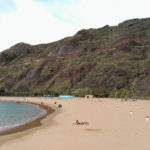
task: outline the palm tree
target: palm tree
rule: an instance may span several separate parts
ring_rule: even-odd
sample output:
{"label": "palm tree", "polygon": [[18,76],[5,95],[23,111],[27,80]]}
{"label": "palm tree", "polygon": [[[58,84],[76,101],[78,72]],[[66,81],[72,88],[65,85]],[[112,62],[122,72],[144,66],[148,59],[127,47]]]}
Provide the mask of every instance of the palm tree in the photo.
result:
{"label": "palm tree", "polygon": [[120,89],[119,91],[121,100],[123,100],[123,89]]}
{"label": "palm tree", "polygon": [[116,100],[117,98],[117,96],[119,92],[117,88],[116,88],[112,90],[114,91],[113,92],[114,94]]}
{"label": "palm tree", "polygon": [[132,86],[131,88],[132,98],[134,102],[136,100],[135,96],[136,98],[136,87]]}
{"label": "palm tree", "polygon": [[120,90],[121,96],[122,101],[124,97],[125,102],[127,99],[128,101],[129,89],[128,88],[125,88]]}
{"label": "palm tree", "polygon": [[124,90],[124,98],[126,102],[128,100],[129,90],[130,89],[126,88]]}

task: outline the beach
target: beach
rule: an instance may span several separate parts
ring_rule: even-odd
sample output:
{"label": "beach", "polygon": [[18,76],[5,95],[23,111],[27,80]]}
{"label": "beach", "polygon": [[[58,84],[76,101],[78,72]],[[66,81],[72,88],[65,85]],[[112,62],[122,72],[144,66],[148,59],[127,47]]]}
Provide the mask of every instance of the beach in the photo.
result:
{"label": "beach", "polygon": [[[40,120],[42,125],[32,128],[8,135],[0,136],[0,150],[51,150],[90,150],[92,149],[97,150],[103,149],[104,150],[150,150],[150,145],[149,141],[150,137],[150,121],[145,119],[146,116],[150,116],[150,101],[143,100],[131,101],[124,101],[108,98],[92,98],[88,99],[82,98],[65,99],[51,98],[25,98],[5,97],[1,97],[0,100],[10,100],[26,102],[39,104],[43,103],[43,105],[53,108],[55,112],[49,114],[42,120]],[[79,120],[79,122],[88,122],[88,124],[75,125],[76,120]],[[57,108],[57,104],[62,104],[62,108]]]}

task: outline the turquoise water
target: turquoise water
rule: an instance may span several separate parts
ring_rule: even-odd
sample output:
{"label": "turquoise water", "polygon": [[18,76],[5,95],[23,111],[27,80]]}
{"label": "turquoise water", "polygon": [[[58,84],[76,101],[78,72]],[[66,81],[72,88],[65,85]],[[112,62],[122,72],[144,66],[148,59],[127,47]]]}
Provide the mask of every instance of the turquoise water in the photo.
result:
{"label": "turquoise water", "polygon": [[0,101],[0,131],[10,128],[18,126],[23,124],[34,120],[46,114],[46,110],[40,108],[39,106],[25,103],[19,103],[4,101]]}

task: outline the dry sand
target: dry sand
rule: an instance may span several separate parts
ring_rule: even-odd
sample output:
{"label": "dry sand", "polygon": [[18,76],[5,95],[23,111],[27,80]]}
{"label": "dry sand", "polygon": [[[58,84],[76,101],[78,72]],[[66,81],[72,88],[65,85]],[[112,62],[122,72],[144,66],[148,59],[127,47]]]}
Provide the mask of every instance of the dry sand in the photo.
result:
{"label": "dry sand", "polygon": [[[139,100],[135,102],[121,102],[120,100],[110,99],[82,99],[78,98],[70,99],[41,98],[28,98],[28,102],[34,102],[39,103],[44,102],[44,104],[53,107],[57,106],[53,102],[61,103],[63,107],[59,113],[53,115],[48,117],[42,121],[43,125],[37,128],[25,131],[15,134],[3,137],[0,137],[0,150],[92,150],[90,149],[97,150],[150,150],[150,121],[146,121],[145,118],[146,114],[150,116],[150,101],[141,101]],[[89,122],[89,125],[73,125],[72,123],[78,119],[80,121],[84,121]],[[17,98],[4,98],[12,100]],[[130,113],[132,110],[133,114]]]}

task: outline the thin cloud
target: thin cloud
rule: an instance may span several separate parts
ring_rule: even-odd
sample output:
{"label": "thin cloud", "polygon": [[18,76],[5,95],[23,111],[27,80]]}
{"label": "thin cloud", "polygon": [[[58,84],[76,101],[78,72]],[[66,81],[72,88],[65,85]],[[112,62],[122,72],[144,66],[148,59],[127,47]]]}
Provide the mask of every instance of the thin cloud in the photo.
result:
{"label": "thin cloud", "polygon": [[26,42],[32,44],[47,43],[58,40],[67,36],[70,36],[74,34],[78,31],[84,28],[99,28],[107,24],[110,25],[116,25],[121,22],[127,19],[149,17],[149,11],[150,1],[148,0],[136,1],[138,0],[128,0],[124,1],[118,0],[0,0],[0,10],[3,6],[4,12],[0,11],[0,34],[1,32],[0,40],[0,50],[3,50],[19,42]]}
{"label": "thin cloud", "polygon": [[3,50],[19,42],[24,42],[32,44],[46,43],[58,40],[64,37],[69,36],[70,36],[79,30],[80,28],[75,25],[69,23],[65,21],[65,22],[62,21],[55,17],[50,11],[46,10],[44,6],[31,0],[21,0],[23,1],[18,0],[14,0],[17,10],[10,14],[6,14],[0,15],[0,31],[1,35],[0,40],[1,41],[0,50]]}

